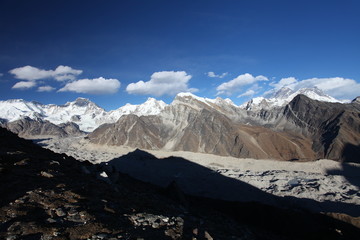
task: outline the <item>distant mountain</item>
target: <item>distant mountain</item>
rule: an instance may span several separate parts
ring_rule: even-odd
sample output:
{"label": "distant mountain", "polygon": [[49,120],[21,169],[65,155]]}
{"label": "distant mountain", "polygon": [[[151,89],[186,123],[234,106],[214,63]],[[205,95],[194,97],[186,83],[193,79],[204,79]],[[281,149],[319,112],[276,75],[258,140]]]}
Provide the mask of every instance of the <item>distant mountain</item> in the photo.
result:
{"label": "distant mountain", "polygon": [[[178,94],[172,103],[164,108],[159,114],[150,116],[123,115],[116,123],[103,125],[88,135],[90,141],[97,144],[116,145],[123,145],[146,149],[162,149],[167,150],[200,152],[213,154],[246,158],[290,160],[314,160],[320,158],[327,158],[339,161],[359,161],[360,137],[360,105],[355,102],[350,104],[323,102],[311,99],[304,95],[298,95],[290,102],[284,106],[269,110],[263,109],[256,111],[247,111],[225,101],[212,101],[189,94]],[[302,90],[307,94],[315,91]],[[288,92],[288,98],[294,93]]]}
{"label": "distant mountain", "polygon": [[56,136],[60,137],[75,136],[79,136],[84,135],[84,132],[80,131],[79,127],[75,123],[69,122],[56,125],[46,120],[38,119],[33,119],[26,117],[12,122],[3,123],[2,126],[13,132],[17,134],[21,137],[29,138],[36,137],[52,137]]}
{"label": "distant mountain", "polygon": [[287,160],[301,157],[305,159],[314,159],[315,155],[307,139],[297,134],[279,133],[260,126],[254,126],[244,125],[241,121],[251,118],[246,115],[246,111],[235,106],[232,102],[200,98],[192,94],[178,94],[172,103],[164,108],[158,115],[146,116],[125,115],[120,118],[116,123],[103,125],[88,135],[90,141],[97,144],[116,145],[123,145],[146,149],[163,149],[167,150],[201,152],[227,156],[278,159]]}
{"label": "distant mountain", "polygon": [[35,102],[28,102],[21,99],[10,100],[4,101],[0,101],[0,118],[6,119],[8,122],[12,122],[23,119],[27,117],[31,119],[40,119],[48,121],[56,125],[69,122],[73,122],[79,125],[80,129],[84,131],[88,131],[98,126],[101,122],[106,114],[106,111],[87,99],[79,98],[72,102],[68,102],[64,105],[55,105],[53,104],[45,105]]}
{"label": "distant mountain", "polygon": [[113,110],[107,113],[107,119],[104,121],[107,123],[113,123],[117,121],[120,117],[124,115],[133,114],[137,116],[141,116],[156,115],[160,113],[167,105],[166,103],[160,100],[157,100],[153,98],[148,98],[147,101],[142,104],[138,105],[127,104],[115,110]]}
{"label": "distant mountain", "polygon": [[[11,122],[25,118],[46,120],[56,125],[71,122],[76,123],[81,131],[90,132],[105,123],[115,123],[121,116],[131,114],[138,116],[158,115],[169,105],[162,101],[150,98],[142,104],[138,105],[127,104],[117,109],[108,112],[89,100],[84,98],[78,98],[74,101],[61,105],[50,104],[46,105],[34,101],[30,102],[20,99],[0,101],[0,118],[3,121]],[[293,99],[297,94],[303,94],[313,99],[322,101],[333,102],[339,102],[339,101],[325,94],[316,88],[308,89],[301,89],[295,92],[288,88],[282,88],[270,98],[263,98],[261,97],[255,98],[239,107],[233,103],[230,99],[223,99],[219,97],[215,99],[203,98],[190,93],[179,93],[170,105],[176,105],[179,101],[184,105],[188,105],[194,108],[203,108],[215,110],[233,119],[242,120],[246,114],[245,110],[258,111],[262,109],[269,109],[277,107],[283,107]]]}
{"label": "distant mountain", "polygon": [[241,107],[248,110],[256,111],[262,109],[269,109],[273,108],[282,107],[289,103],[295,97],[300,94],[304,95],[314,100],[326,102],[342,102],[324,93],[323,91],[316,87],[312,88],[303,88],[295,91],[287,87],[283,87],[269,96],[268,98],[261,97],[257,97],[252,99],[246,103],[242,104]]}
{"label": "distant mountain", "polygon": [[53,104],[45,105],[35,102],[28,102],[21,99],[10,100],[4,101],[0,101],[0,118],[8,122],[12,122],[26,118],[35,119],[40,119],[48,121],[56,125],[72,122],[77,124],[81,131],[90,132],[102,124],[115,122],[123,115],[127,114],[146,115],[152,115],[157,114],[167,105],[162,101],[158,101],[152,98],[150,98],[144,103],[140,105],[134,105],[128,104],[116,110],[108,112],[89,100],[84,98],[77,98],[75,101],[67,103],[63,105],[55,105]]}

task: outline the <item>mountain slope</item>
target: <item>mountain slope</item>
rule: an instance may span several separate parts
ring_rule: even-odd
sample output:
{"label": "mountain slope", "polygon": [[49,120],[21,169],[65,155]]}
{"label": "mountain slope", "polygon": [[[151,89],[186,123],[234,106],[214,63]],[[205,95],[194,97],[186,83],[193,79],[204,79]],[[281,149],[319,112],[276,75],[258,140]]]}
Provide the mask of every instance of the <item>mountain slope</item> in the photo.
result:
{"label": "mountain slope", "polygon": [[[190,95],[181,95],[176,97],[173,103],[165,108],[158,116],[143,116],[139,117],[132,115],[123,116],[114,124],[108,124],[101,126],[87,136],[93,144],[122,145],[146,149],[164,149],[168,150],[200,152],[228,156],[286,160],[295,159],[300,159],[305,160],[314,159],[315,155],[311,148],[309,139],[296,134],[277,132],[261,127],[244,125],[236,121],[232,114],[237,114],[231,109],[217,108],[201,99],[195,98]],[[226,110],[230,118],[223,114]]]}
{"label": "mountain slope", "polygon": [[[219,155],[247,158],[290,160],[314,160],[320,158],[327,158],[339,161],[359,161],[357,156],[360,139],[360,118],[359,103],[345,104],[324,102],[313,100],[303,95],[299,95],[283,108],[279,108],[275,111],[263,110],[258,112],[250,111],[245,111],[228,104],[227,108],[217,107],[210,102],[198,97],[194,97],[190,94],[181,94],[176,97],[173,103],[167,106],[157,116],[145,116],[137,117],[128,115],[121,117],[117,123],[102,126],[87,136],[91,142],[99,144],[122,145],[147,149],[160,149],[209,153]],[[355,153],[354,157],[350,157],[350,152]]]}
{"label": "mountain slope", "polygon": [[295,125],[313,139],[313,149],[317,154],[319,158],[327,158],[342,161],[360,162],[360,106],[355,102],[350,104],[330,103],[315,101],[303,95],[298,95],[284,108],[284,116],[287,120]]}

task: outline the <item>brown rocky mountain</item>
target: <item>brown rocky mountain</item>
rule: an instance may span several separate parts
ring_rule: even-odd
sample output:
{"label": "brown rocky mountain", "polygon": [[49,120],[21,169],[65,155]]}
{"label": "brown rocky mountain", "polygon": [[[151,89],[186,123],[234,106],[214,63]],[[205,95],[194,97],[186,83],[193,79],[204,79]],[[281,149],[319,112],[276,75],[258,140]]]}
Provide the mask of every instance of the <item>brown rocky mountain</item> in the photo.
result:
{"label": "brown rocky mountain", "polygon": [[[300,208],[295,210],[274,207],[254,202],[229,202],[185,195],[175,181],[164,189],[133,179],[128,176],[115,172],[109,165],[93,165],[87,162],[81,162],[62,154],[56,154],[19,137],[0,127],[0,239],[52,239],[57,240],[72,239],[194,239],[356,239],[360,233],[359,229],[349,224],[329,217],[323,214],[311,213]],[[244,191],[250,191],[254,194],[268,195],[250,185],[212,173],[212,181],[226,182],[228,186],[235,187],[234,191],[245,196]],[[165,162],[139,150],[122,157],[123,160],[137,158],[145,159],[150,158],[159,162]],[[200,166],[192,166],[184,159],[172,159],[179,164],[183,164],[206,175],[211,173]],[[348,216],[342,218],[350,223],[353,219]],[[121,164],[118,160],[114,160],[117,164]]]}
{"label": "brown rocky mountain", "polygon": [[312,148],[317,155],[317,158],[326,158],[341,161],[345,161],[360,162],[360,105],[354,101],[349,104],[329,103],[313,100],[303,95],[298,95],[284,108],[284,117],[290,122],[297,126],[297,132],[301,131],[305,135],[310,137],[313,141]]}
{"label": "brown rocky mountain", "polygon": [[90,139],[94,139],[94,142],[101,144],[116,145],[124,145],[132,147],[137,147],[141,146],[146,149],[158,149],[164,146],[164,139],[161,138],[162,134],[160,128],[156,126],[156,122],[160,119],[157,117],[145,117],[143,116],[139,117],[135,115],[131,114],[120,118],[116,123],[112,124],[105,124],[96,129],[89,137]]}
{"label": "brown rocky mountain", "polygon": [[75,123],[70,122],[61,124],[60,125],[56,125],[46,120],[38,119],[33,119],[27,117],[11,122],[3,123],[2,126],[6,128],[12,132],[18,134],[19,136],[27,138],[32,137],[39,137],[56,136],[60,137],[73,136],[79,136],[84,134]]}
{"label": "brown rocky mountain", "polygon": [[360,110],[359,105],[355,100],[352,104],[327,103],[313,100],[303,95],[298,95],[285,107],[272,110],[263,110],[255,112],[247,111],[224,104],[221,106],[203,102],[189,96],[177,96],[173,103],[165,108],[159,115],[138,117],[131,115],[122,116],[116,123],[101,126],[88,136],[91,142],[100,144],[117,145],[124,145],[146,149],[156,149],[177,150],[208,153],[227,156],[287,160],[314,160],[320,158],[327,158],[342,161],[359,161],[360,125]]}

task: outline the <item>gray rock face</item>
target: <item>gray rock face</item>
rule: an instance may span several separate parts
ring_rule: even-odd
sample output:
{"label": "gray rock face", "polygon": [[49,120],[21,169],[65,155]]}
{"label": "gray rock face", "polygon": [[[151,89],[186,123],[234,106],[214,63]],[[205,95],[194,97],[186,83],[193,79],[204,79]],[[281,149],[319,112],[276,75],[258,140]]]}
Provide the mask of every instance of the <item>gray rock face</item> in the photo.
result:
{"label": "gray rock face", "polygon": [[65,123],[60,125],[56,125],[48,121],[39,119],[35,120],[27,117],[24,118],[16,121],[3,124],[3,126],[12,132],[17,134],[22,137],[48,136],[53,136],[64,137],[69,135],[74,136],[79,136],[84,133],[78,129],[80,128],[74,123]]}
{"label": "gray rock face", "polygon": [[122,117],[114,124],[104,124],[98,128],[88,136],[93,143],[113,145],[124,145],[132,147],[136,147],[140,146],[146,149],[158,149],[164,147],[164,142],[162,138],[161,130],[156,126],[156,122],[160,120],[156,117],[139,117],[135,115],[130,114]]}

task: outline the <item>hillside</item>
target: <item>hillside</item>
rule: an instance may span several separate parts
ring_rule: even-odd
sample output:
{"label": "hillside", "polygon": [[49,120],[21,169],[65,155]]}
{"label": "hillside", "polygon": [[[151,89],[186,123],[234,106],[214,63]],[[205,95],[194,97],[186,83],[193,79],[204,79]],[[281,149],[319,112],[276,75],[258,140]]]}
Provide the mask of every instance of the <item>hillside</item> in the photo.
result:
{"label": "hillside", "polygon": [[[185,195],[175,182],[164,189],[156,187],[150,184],[137,181],[123,174],[116,174],[108,167],[78,161],[65,155],[59,155],[35,145],[29,141],[21,139],[0,127],[0,193],[2,197],[0,201],[0,237],[6,239],[164,239],[302,239],[316,238],[339,239],[352,239],[359,234],[359,229],[340,221],[318,214],[312,214],[305,211],[282,209],[258,203],[234,203]],[[151,156],[135,151],[131,156],[145,159]],[[247,190],[253,187],[243,185]],[[265,194],[258,190],[258,194]]]}

